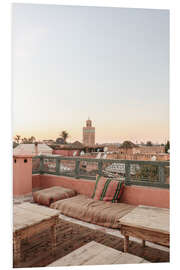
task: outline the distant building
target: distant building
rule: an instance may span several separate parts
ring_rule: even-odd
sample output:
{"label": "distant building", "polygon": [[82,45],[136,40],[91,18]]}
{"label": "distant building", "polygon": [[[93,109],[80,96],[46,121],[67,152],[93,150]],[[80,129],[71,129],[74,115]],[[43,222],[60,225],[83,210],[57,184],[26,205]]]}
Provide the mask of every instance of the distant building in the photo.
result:
{"label": "distant building", "polygon": [[147,160],[156,161],[154,160],[161,161],[166,161],[170,159],[169,154],[166,154],[165,151],[165,147],[163,146],[139,146],[129,141],[125,141],[119,148],[119,149],[112,159],[115,158],[119,159],[136,160]]}
{"label": "distant building", "polygon": [[84,147],[84,145],[78,141],[76,141],[70,145],[72,146],[70,147],[77,149],[83,149]]}
{"label": "distant building", "polygon": [[165,146],[159,146],[154,145],[150,146],[140,146],[138,150],[139,150],[139,153],[144,154],[156,154],[165,153]]}
{"label": "distant building", "polygon": [[47,155],[52,154],[53,149],[48,146],[48,145],[41,143],[43,144],[19,144],[15,149],[14,147],[13,154],[16,155],[33,155],[31,156],[40,155]]}
{"label": "distant building", "polygon": [[78,141],[73,142],[75,143],[67,144],[59,144],[51,145],[51,146],[53,150],[53,154],[56,154],[64,156],[79,156],[81,151],[84,150],[84,145]]}
{"label": "distant building", "polygon": [[86,122],[86,127],[83,127],[83,144],[86,145],[93,145],[91,146],[95,145],[95,127],[92,127],[92,122],[89,118]]}
{"label": "distant building", "polygon": [[55,143],[55,141],[51,139],[47,139],[49,140],[43,140],[42,142],[46,144],[50,144]]}

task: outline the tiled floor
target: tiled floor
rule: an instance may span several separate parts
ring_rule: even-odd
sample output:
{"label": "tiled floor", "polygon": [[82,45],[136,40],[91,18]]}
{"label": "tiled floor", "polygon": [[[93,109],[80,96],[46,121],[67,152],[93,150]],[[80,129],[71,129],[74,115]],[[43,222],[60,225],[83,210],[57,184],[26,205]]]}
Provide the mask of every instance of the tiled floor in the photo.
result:
{"label": "tiled floor", "polygon": [[[68,253],[69,253],[71,249],[73,250],[74,248],[71,248],[71,244],[73,245],[75,241],[75,240],[78,236],[79,233],[80,237],[83,233],[87,239],[87,242],[96,238],[96,234],[97,236],[97,241],[101,242],[101,240],[103,244],[104,240],[107,245],[111,246],[111,241],[114,241],[109,237],[116,237],[113,239],[118,239],[118,237],[120,242],[123,247],[123,237],[120,232],[120,231],[113,229],[111,229],[97,225],[85,222],[69,217],[63,215],[59,215],[61,221],[67,222],[65,228],[67,225],[67,229],[63,229],[61,233],[61,239],[71,232],[73,227],[76,232],[76,226],[78,226],[77,228],[77,233],[74,237],[74,241],[70,241],[70,248],[68,245],[68,241],[67,243],[63,248],[64,250],[60,256],[64,255],[63,256],[67,253],[66,248],[67,245],[68,250],[69,248]],[[159,253],[164,255],[165,254],[161,252],[167,252],[168,255],[169,253],[169,248],[148,242],[146,242],[147,249],[154,249],[158,251],[159,249]],[[29,195],[13,198],[13,204],[19,204],[25,202],[33,202],[33,198],[31,193]],[[25,257],[30,256],[29,260],[32,260],[33,256],[31,254],[31,250],[33,251],[35,248],[27,243],[27,249],[29,249],[28,253],[26,253]],[[142,242],[138,239],[130,237],[130,241],[134,241],[134,245],[141,243]],[[32,266],[45,266],[42,261],[40,262],[36,263]],[[80,246],[86,243],[83,239],[81,244],[80,242]],[[167,255],[165,255],[165,261],[169,260],[168,259]],[[49,258],[46,262],[50,262],[53,259]],[[35,241],[37,244],[38,240],[38,236],[37,235],[37,240]],[[92,235],[95,235],[91,237],[88,236],[92,234]],[[25,262],[25,266],[26,265],[30,264],[27,262],[27,264]],[[98,231],[100,235],[98,239]],[[78,229],[79,228],[83,228],[84,226],[84,230],[82,229]],[[65,234],[63,236],[63,232],[64,230]],[[103,233],[103,237],[102,238],[101,233]],[[142,256],[140,252],[139,256]],[[138,246],[139,250],[141,249]],[[25,246],[24,247],[26,250]]]}
{"label": "tiled floor", "polygon": [[28,194],[30,195],[21,196],[17,196],[13,198],[13,204],[19,204],[25,202],[33,202],[33,199],[32,194]]}
{"label": "tiled floor", "polygon": [[[62,219],[61,215],[57,228],[57,243],[56,252],[53,257],[50,251],[51,247],[50,230],[43,231],[35,235],[28,239],[22,240],[21,244],[22,256],[22,260],[19,267],[41,267],[46,266],[54,261],[63,257],[75,250],[83,246],[92,241],[96,242],[123,252],[123,238],[115,236],[99,230],[90,228]],[[128,253],[135,255],[144,259],[152,263],[155,262],[169,262],[169,252],[164,251],[156,248],[145,246],[147,247],[143,247],[138,243],[134,241],[130,241],[129,246]]]}
{"label": "tiled floor", "polygon": [[[83,226],[84,226],[91,229],[96,230],[98,230],[105,233],[118,237],[123,238],[123,235],[118,230],[112,229],[97,225],[85,222],[69,217],[65,216],[61,214],[60,217],[63,221],[64,220]],[[169,252],[169,248],[146,241],[146,244],[147,246],[159,249],[163,251],[165,251]],[[142,243],[140,242],[142,241],[136,238],[130,237],[129,239],[138,243]]]}

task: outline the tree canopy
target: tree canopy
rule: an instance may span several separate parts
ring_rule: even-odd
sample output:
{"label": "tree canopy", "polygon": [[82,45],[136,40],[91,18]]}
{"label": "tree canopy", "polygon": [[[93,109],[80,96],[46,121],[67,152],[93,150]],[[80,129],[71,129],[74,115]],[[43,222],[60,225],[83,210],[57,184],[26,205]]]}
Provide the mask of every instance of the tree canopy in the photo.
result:
{"label": "tree canopy", "polygon": [[25,137],[21,139],[23,140],[21,140],[23,144],[33,144],[36,140],[37,139],[33,136],[32,136],[28,138]]}
{"label": "tree canopy", "polygon": [[37,139],[33,136],[32,136],[28,138],[24,137],[23,139],[21,136],[22,135],[17,135],[14,137],[14,141],[18,144],[22,143],[25,144],[31,144],[35,142],[36,140]]}
{"label": "tree canopy", "polygon": [[65,130],[63,130],[60,134],[60,138],[62,138],[64,142],[65,145],[67,142],[67,138],[69,138],[69,135],[67,131]]}
{"label": "tree canopy", "polygon": [[16,135],[14,138],[15,141],[18,145],[20,143],[21,135]]}
{"label": "tree canopy", "polygon": [[132,148],[136,147],[136,145],[130,141],[124,141],[120,148],[124,148],[129,149],[127,148]]}
{"label": "tree canopy", "polygon": [[146,144],[146,146],[152,146],[153,145],[151,141],[147,141]]}
{"label": "tree canopy", "polygon": [[56,140],[56,143],[59,144],[64,144],[64,139],[60,137],[59,136]]}
{"label": "tree canopy", "polygon": [[170,141],[168,140],[165,146],[165,152],[168,153],[168,151],[170,148]]}

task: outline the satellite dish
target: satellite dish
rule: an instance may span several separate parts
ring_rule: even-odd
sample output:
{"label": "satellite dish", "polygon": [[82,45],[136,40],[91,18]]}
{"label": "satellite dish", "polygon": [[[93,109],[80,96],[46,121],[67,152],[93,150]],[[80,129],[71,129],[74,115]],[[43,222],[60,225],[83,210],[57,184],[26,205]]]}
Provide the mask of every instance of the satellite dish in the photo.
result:
{"label": "satellite dish", "polygon": [[108,154],[104,154],[103,159],[106,159],[107,155]]}
{"label": "satellite dish", "polygon": [[104,147],[104,152],[107,152],[108,151],[108,147]]}
{"label": "satellite dish", "polygon": [[156,161],[156,156],[154,156],[150,159],[153,161]]}
{"label": "satellite dish", "polygon": [[80,156],[83,156],[84,155],[84,151],[81,151],[80,154]]}
{"label": "satellite dish", "polygon": [[101,152],[99,152],[96,157],[98,159],[100,159],[101,155]]}

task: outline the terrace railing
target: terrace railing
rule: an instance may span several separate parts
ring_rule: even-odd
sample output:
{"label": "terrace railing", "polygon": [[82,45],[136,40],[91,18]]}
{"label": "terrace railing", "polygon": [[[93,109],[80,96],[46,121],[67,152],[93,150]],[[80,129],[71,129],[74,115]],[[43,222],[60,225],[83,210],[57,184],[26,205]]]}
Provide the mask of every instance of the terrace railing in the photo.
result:
{"label": "terrace railing", "polygon": [[133,185],[148,186],[165,188],[169,188],[169,173],[170,167],[169,161],[149,161],[127,160],[118,160],[89,158],[73,157],[51,156],[46,156],[42,155],[33,157],[33,174],[50,174],[54,175],[67,176],[77,178],[83,178],[92,180],[96,180],[96,174],[98,174],[109,178],[113,178],[117,180],[124,180],[126,185]]}

